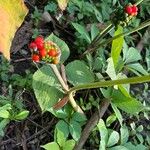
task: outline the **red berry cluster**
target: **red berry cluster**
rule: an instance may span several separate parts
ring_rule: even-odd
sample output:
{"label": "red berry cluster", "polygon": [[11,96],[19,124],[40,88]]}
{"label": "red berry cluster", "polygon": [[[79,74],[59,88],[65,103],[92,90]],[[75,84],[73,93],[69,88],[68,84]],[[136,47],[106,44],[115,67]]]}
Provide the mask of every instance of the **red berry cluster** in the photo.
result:
{"label": "red berry cluster", "polygon": [[44,41],[44,38],[42,36],[38,36],[35,40],[30,43],[29,48],[31,49],[32,53],[32,59],[34,62],[45,61],[50,63],[57,64],[59,63],[60,51],[57,45],[51,41]]}
{"label": "red berry cluster", "polygon": [[128,5],[125,7],[125,11],[128,15],[132,16],[136,16],[138,12],[138,7],[135,5]]}

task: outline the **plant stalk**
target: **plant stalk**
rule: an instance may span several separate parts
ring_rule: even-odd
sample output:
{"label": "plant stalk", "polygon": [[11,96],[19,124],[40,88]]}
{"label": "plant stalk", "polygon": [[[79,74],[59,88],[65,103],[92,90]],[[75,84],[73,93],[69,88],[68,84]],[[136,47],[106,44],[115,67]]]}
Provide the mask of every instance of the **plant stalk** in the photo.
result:
{"label": "plant stalk", "polygon": [[[60,72],[58,70],[57,66],[53,64],[50,64],[50,66],[52,69],[54,73],[58,79],[61,85],[66,92],[70,91],[69,90],[68,86],[66,85],[61,75],[60,76]],[[72,106],[76,112],[77,111],[79,113],[84,114],[84,113],[80,107],[79,108],[79,104],[78,106],[77,104],[73,97],[73,93],[72,91],[69,95],[69,101]]]}
{"label": "plant stalk", "polygon": [[97,35],[91,43],[90,46],[91,44],[91,46],[100,41],[100,39],[102,39],[111,29],[112,31],[113,26],[114,28],[113,24],[109,24],[104,30]]}
{"label": "plant stalk", "polygon": [[88,47],[86,51],[82,54],[82,57],[88,53],[89,52],[93,51],[93,47],[97,45],[104,36],[108,33],[110,32],[108,31],[110,31],[114,28],[113,24],[109,24],[105,29],[96,36]]}
{"label": "plant stalk", "polygon": [[69,90],[69,93],[75,92],[79,90],[91,89],[96,88],[107,87],[116,85],[127,84],[136,84],[150,81],[150,75],[145,75],[147,76],[133,77],[125,79],[114,80],[104,81],[92,83],[85,84],[83,85],[79,85],[74,87]]}
{"label": "plant stalk", "polygon": [[100,107],[91,117],[87,123],[84,129],[83,130],[83,131],[79,140],[76,145],[75,144],[74,150],[81,150],[84,145],[90,134],[97,124],[101,118],[102,118],[109,106],[110,102],[109,100],[104,99],[101,103]]}
{"label": "plant stalk", "polygon": [[136,6],[143,2],[145,0],[140,0],[135,3]]}
{"label": "plant stalk", "polygon": [[133,29],[133,30],[122,33],[111,38],[110,38],[107,40],[103,42],[98,45],[97,44],[97,48],[96,46],[92,51],[93,51],[104,45],[106,45],[113,41],[114,40],[122,36],[126,36],[135,32],[137,32],[137,31],[149,26],[150,26],[150,20],[149,20],[147,21],[146,21],[140,25],[140,26]]}
{"label": "plant stalk", "polygon": [[69,90],[61,76],[59,71],[58,70],[57,66],[53,64],[50,64],[50,66],[52,69],[54,73],[58,79],[61,85],[66,92]]}

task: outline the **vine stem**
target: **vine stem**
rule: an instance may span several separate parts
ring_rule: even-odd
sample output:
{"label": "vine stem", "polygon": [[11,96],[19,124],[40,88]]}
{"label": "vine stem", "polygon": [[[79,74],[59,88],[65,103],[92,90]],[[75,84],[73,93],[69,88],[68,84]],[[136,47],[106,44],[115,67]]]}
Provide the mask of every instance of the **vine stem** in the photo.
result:
{"label": "vine stem", "polygon": [[53,64],[50,64],[50,66],[52,69],[54,73],[58,79],[61,85],[66,92],[69,90],[67,86],[62,78],[62,76],[61,76],[59,71],[58,70],[57,66]]}
{"label": "vine stem", "polygon": [[137,31],[149,26],[150,26],[150,20],[148,20],[146,21],[139,26],[135,28],[130,31],[125,32],[117,35],[111,38],[110,38],[103,42],[99,43],[96,47],[92,49],[93,51],[104,45],[106,45],[110,43],[112,41],[122,36],[126,36],[135,32],[137,32]]}
{"label": "vine stem", "polygon": [[110,24],[103,30],[101,30],[103,31],[99,33],[93,40],[89,46],[89,47],[82,55],[82,57],[87,54],[87,53],[92,51],[94,49],[92,47],[98,44],[101,39],[114,28],[114,26],[112,23]]}
{"label": "vine stem", "polygon": [[90,45],[91,46],[92,46],[102,38],[114,27],[113,24],[109,24],[104,30],[101,30],[103,31],[99,33],[93,40]]}
{"label": "vine stem", "polygon": [[95,88],[106,87],[117,85],[126,84],[133,84],[146,82],[150,81],[150,75],[146,75],[146,76],[135,77],[131,77],[126,79],[113,80],[105,81],[90,83],[82,85],[79,85],[74,87],[69,90],[69,93],[75,92],[79,90],[91,89]]}
{"label": "vine stem", "polygon": [[102,118],[109,106],[110,102],[109,100],[104,99],[101,103],[100,107],[91,117],[87,123],[84,129],[83,130],[83,131],[79,140],[76,144],[74,148],[74,150],[81,150],[83,146],[88,138],[91,132],[95,127],[101,118]]}
{"label": "vine stem", "polygon": [[[58,70],[57,66],[53,64],[50,64],[50,68],[51,67],[53,71],[60,83],[63,88],[67,93],[69,90],[68,86],[67,86],[62,77],[60,74],[60,72]],[[74,92],[71,92],[69,95],[69,101],[72,106],[74,109],[76,111],[82,114],[84,114],[84,113],[80,107],[79,108],[79,104],[78,106],[77,104],[73,97]]]}
{"label": "vine stem", "polygon": [[140,0],[135,3],[136,6],[143,2],[145,0]]}

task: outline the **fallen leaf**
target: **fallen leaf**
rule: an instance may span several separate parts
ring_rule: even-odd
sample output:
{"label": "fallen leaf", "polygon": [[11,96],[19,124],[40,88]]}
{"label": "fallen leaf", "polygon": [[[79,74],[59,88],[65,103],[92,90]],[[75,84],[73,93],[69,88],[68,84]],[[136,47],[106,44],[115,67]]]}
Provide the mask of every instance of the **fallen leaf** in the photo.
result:
{"label": "fallen leaf", "polygon": [[10,58],[10,51],[11,43],[15,34],[15,33],[17,30],[21,25],[25,17],[28,12],[28,10],[26,6],[25,5],[23,0],[1,0],[0,3],[0,30],[0,52],[2,52],[5,57],[9,60]]}
{"label": "fallen leaf", "polygon": [[57,0],[59,7],[63,12],[66,8],[67,6],[67,4],[69,0]]}

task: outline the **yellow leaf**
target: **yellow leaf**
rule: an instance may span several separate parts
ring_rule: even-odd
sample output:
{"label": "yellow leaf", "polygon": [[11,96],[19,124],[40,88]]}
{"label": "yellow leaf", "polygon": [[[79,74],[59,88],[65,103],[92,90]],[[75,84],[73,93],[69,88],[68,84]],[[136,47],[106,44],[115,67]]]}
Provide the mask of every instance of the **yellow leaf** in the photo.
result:
{"label": "yellow leaf", "polygon": [[26,6],[24,4],[23,0],[0,0],[0,52],[2,52],[4,56],[8,59],[10,59],[10,48],[13,37],[14,37],[15,33],[22,23],[25,17],[28,12],[28,10]]}
{"label": "yellow leaf", "polygon": [[67,4],[69,0],[57,0],[59,7],[63,12],[66,8],[67,6]]}

